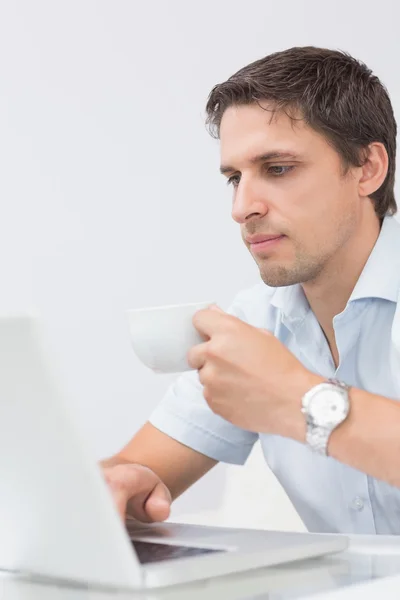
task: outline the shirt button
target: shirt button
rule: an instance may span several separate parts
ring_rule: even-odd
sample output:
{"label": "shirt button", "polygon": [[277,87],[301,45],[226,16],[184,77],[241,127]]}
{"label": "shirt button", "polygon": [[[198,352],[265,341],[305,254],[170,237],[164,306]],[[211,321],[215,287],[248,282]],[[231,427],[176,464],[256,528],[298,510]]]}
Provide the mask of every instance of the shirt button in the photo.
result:
{"label": "shirt button", "polygon": [[364,507],[364,503],[363,499],[359,496],[356,496],[353,500],[351,504],[351,506],[354,510],[358,511],[362,511]]}

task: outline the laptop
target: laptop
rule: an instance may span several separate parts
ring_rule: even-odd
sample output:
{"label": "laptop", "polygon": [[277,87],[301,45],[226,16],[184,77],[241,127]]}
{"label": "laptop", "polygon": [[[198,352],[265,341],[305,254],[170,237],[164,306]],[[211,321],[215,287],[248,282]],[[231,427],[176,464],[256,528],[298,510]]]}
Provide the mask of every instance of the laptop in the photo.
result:
{"label": "laptop", "polygon": [[145,525],[132,520],[125,525],[120,518],[96,460],[91,456],[77,426],[73,422],[53,361],[54,357],[39,321],[29,316],[0,317],[0,569],[30,578],[47,579],[67,584],[126,590],[162,587],[338,552],[347,548],[348,537],[338,535],[239,530],[168,523]]}

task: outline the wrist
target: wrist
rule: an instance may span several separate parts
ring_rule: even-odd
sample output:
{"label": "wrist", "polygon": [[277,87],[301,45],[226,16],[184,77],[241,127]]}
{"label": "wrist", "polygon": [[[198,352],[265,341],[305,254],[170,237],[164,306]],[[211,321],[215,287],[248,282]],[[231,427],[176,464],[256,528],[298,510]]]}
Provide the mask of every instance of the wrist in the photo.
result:
{"label": "wrist", "polygon": [[302,399],[304,395],[315,386],[326,381],[326,379],[307,370],[305,368],[291,378],[290,383],[286,389],[287,393],[285,402],[286,408],[285,415],[280,419],[278,435],[291,438],[305,444],[307,427],[305,417],[301,410],[302,408]]}

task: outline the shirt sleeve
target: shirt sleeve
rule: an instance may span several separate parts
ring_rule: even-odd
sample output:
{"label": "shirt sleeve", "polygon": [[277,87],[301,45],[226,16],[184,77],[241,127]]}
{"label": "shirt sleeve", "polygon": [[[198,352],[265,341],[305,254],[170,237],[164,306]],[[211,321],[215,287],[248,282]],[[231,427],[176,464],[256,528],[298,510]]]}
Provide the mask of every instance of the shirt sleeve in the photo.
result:
{"label": "shirt sleeve", "polygon": [[[183,444],[203,454],[220,462],[236,464],[244,464],[258,438],[258,434],[237,427],[212,412],[203,396],[203,387],[200,382],[197,371],[188,371],[182,375],[170,386],[165,395],[150,417],[149,422],[158,429]],[[244,313],[241,309],[240,296],[239,294],[226,312],[233,314],[244,320]]]}

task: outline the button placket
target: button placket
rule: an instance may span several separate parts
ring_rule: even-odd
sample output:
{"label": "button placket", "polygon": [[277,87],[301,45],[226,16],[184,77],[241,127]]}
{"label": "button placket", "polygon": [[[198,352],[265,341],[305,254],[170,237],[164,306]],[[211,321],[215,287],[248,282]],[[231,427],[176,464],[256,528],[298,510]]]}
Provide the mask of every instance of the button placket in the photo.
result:
{"label": "button placket", "polygon": [[351,508],[359,512],[363,510],[365,505],[365,503],[362,497],[357,495],[353,499],[350,506],[351,506]]}

